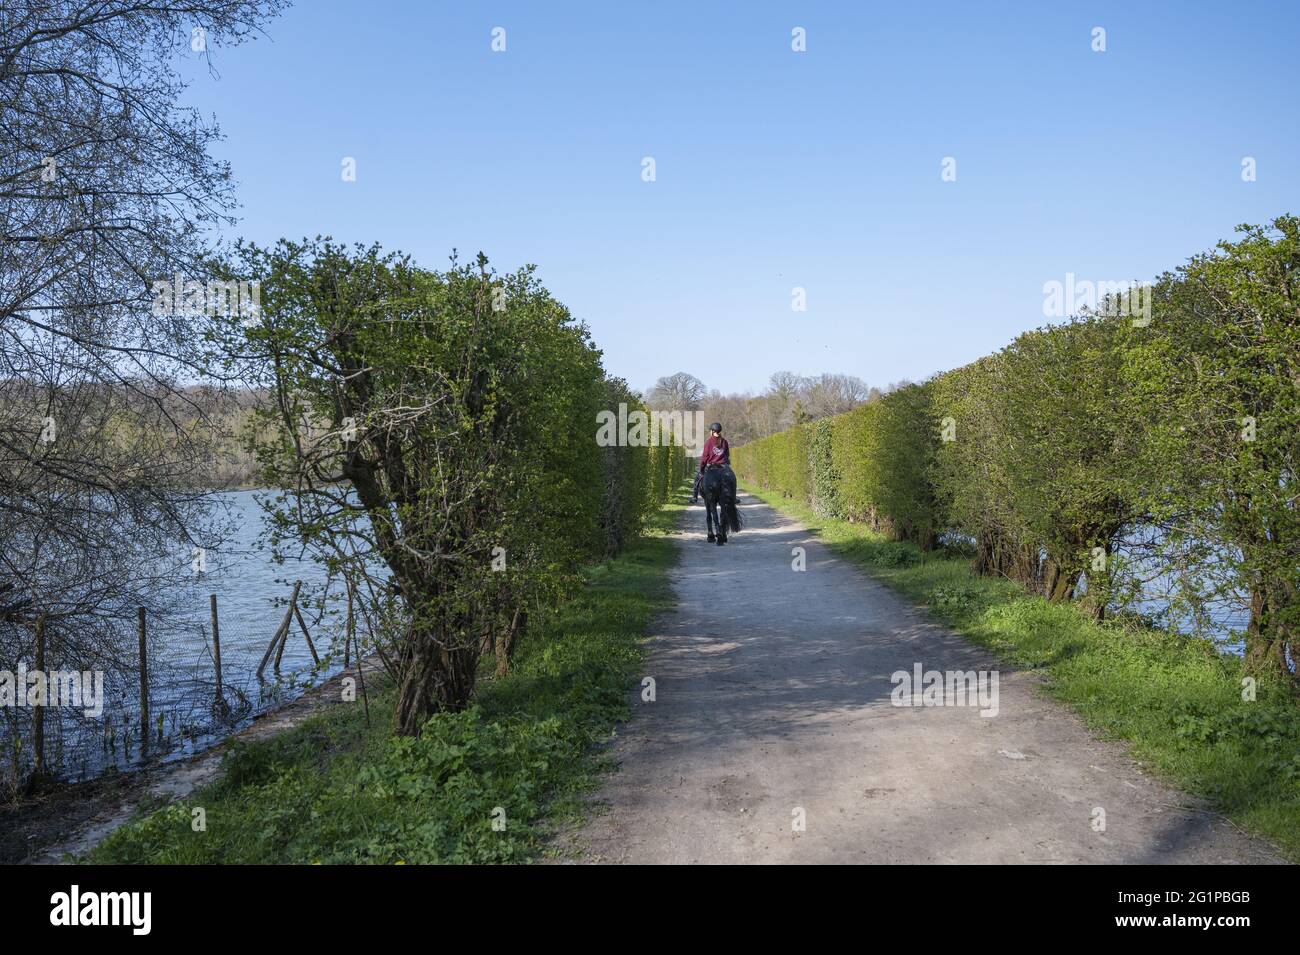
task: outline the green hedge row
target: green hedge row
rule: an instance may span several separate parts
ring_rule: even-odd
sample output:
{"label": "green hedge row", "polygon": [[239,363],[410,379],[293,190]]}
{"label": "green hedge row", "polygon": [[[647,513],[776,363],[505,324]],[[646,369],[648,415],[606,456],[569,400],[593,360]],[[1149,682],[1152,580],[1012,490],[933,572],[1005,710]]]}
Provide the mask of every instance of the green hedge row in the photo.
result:
{"label": "green hedge row", "polygon": [[1025,333],[999,352],[831,419],[806,424],[732,450],[739,479],[810,504],[821,514],[869,524],[892,538],[932,549],[941,539],[971,547],[978,573],[1012,578],[1052,601],[1079,600],[1096,618],[1134,603],[1147,580],[1157,577],[1174,585],[1169,618],[1195,619],[1213,605],[1238,600],[1250,619],[1243,638],[1251,667],[1293,679],[1300,631],[1300,275],[1300,219],[1287,215],[1264,227],[1240,227],[1243,235],[1160,277],[1146,299],[1109,300],[1094,313]]}
{"label": "green hedge row", "polygon": [[928,466],[938,440],[931,414],[931,385],[910,385],[842,415],[799,426],[732,450],[733,465],[739,479],[812,505],[818,514],[869,524],[895,540],[910,540],[924,547],[934,546],[939,522]]}
{"label": "green hedge row", "polygon": [[529,613],[569,598],[581,582],[583,565],[619,552],[685,472],[684,448],[635,446],[604,448],[599,426],[602,413],[641,403],[620,381],[609,379],[588,330],[540,284],[531,268],[497,275],[483,256],[440,272],[420,268],[407,256],[318,239],[238,248],[229,274],[251,277],[263,288],[259,322],[230,317],[223,362],[239,364],[270,400],[255,412],[250,434],[266,484],[283,492],[276,502],[274,543],[309,553],[329,568],[331,584],[361,600],[365,620],[376,620],[372,642],[399,686],[397,725],[401,733],[416,736],[430,714],[468,705],[485,647],[495,653],[498,673],[507,673],[517,637],[527,633]]}
{"label": "green hedge row", "polygon": [[[684,446],[678,444],[644,446],[612,445],[603,449],[605,472],[603,496],[599,510],[605,557],[612,557],[639,533],[649,514],[669,500],[672,492],[688,475],[690,467]],[[649,415],[649,410],[621,379],[609,378],[604,381],[604,398],[602,409],[616,412],[620,405],[626,405],[630,414],[639,410]]]}

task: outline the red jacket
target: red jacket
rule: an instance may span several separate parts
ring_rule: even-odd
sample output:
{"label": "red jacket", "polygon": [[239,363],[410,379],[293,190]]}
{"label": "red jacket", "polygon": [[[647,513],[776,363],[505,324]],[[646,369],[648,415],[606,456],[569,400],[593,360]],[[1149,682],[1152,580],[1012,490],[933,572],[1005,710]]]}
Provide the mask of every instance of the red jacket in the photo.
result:
{"label": "red jacket", "polygon": [[729,465],[729,443],[721,436],[715,437],[711,435],[705,441],[701,452],[700,463],[700,471],[704,470],[709,464],[724,464]]}

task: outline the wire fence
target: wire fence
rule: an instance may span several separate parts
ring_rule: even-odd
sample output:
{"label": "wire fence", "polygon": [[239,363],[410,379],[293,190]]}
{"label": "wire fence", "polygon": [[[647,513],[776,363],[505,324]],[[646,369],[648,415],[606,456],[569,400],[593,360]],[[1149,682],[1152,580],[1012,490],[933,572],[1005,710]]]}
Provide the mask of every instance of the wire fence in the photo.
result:
{"label": "wire fence", "polygon": [[[310,620],[299,605],[297,584],[283,614],[255,617],[222,614],[213,594],[206,622],[151,619],[142,609],[131,623],[124,622],[118,654],[94,671],[61,671],[58,646],[46,647],[38,626],[33,659],[18,661],[11,674],[18,699],[0,715],[0,777],[11,792],[20,792],[38,777],[80,782],[106,772],[183,758],[214,745],[258,716],[288,702],[346,667],[356,654],[335,614],[322,612]],[[45,685],[38,701],[34,688],[40,679]]]}

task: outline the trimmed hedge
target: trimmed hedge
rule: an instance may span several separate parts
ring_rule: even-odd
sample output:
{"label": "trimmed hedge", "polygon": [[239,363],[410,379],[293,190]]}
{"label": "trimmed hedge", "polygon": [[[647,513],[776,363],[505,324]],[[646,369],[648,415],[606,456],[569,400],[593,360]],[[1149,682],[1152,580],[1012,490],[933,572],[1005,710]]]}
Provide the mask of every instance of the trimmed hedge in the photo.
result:
{"label": "trimmed hedge", "polygon": [[[733,449],[733,466],[742,481],[813,506],[818,514],[865,523],[895,539],[931,549],[942,539],[972,545],[978,573],[1013,579],[1054,602],[1079,600],[1096,619],[1136,598],[1145,580],[1160,577],[1175,584],[1174,610],[1196,620],[1215,602],[1247,593],[1246,659],[1252,669],[1293,681],[1300,644],[1300,303],[1300,219],[1285,215],[1266,227],[1240,227],[1245,238],[1194,258],[1153,285],[1146,310],[1133,311],[1142,298],[1104,302],[1100,311],[1022,334],[1003,350],[919,385],[909,385],[842,415],[794,428]],[[1141,560],[1124,561],[1116,554],[1124,543],[1140,543]]]}
{"label": "trimmed hedge", "polygon": [[909,540],[929,548],[934,543],[937,525],[936,508],[928,478],[927,462],[933,449],[928,385],[912,385],[844,414],[793,428],[732,450],[733,467],[739,479],[815,506],[819,514],[865,523],[897,540]]}
{"label": "trimmed hedge", "polygon": [[[662,505],[667,503],[674,488],[688,476],[690,467],[684,446],[674,444],[648,446],[612,445],[604,449],[605,484],[600,513],[605,557],[614,557],[639,534],[646,519]],[[603,382],[604,397],[602,410],[613,410],[626,403],[630,413],[649,410],[621,379],[608,378]]]}

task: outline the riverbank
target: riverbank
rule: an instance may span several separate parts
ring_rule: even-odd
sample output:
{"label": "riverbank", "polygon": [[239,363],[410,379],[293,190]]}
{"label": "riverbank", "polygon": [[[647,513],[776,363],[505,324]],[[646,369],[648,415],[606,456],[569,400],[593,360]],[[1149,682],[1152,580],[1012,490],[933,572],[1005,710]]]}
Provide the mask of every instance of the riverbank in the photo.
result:
{"label": "riverbank", "polygon": [[[49,864],[75,860],[138,815],[191,795],[196,789],[221,777],[227,753],[274,737],[306,722],[324,709],[344,703],[344,680],[358,677],[355,665],[279,707],[261,714],[248,725],[187,759],[149,765],[130,771],[117,770],[80,783],[46,782],[33,798],[0,813],[0,864],[27,862]],[[383,676],[376,658],[365,663],[364,681],[371,692],[382,686]]]}
{"label": "riverbank", "polygon": [[1095,624],[1069,605],[1055,605],[1028,595],[1015,583],[974,576],[966,558],[923,552],[911,545],[894,543],[860,525],[816,516],[808,506],[751,487],[745,490],[803,523],[835,553],[928,610],[936,618],[1015,668],[1034,670],[1046,678],[1045,693],[1072,708],[1098,736],[1127,741],[1131,755],[1156,774],[1205,801],[1207,807],[1247,832],[1272,840],[1291,860],[1300,860],[1300,707],[1286,687],[1260,684],[1254,702],[1243,700],[1241,659],[1218,653],[1211,643],[1115,623]]}
{"label": "riverbank", "polygon": [[[667,534],[679,517],[681,505],[668,505],[655,516],[645,536],[616,559],[587,569],[587,584],[575,598],[546,617],[520,646],[513,672],[503,680],[484,679],[470,710],[433,717],[420,739],[391,737],[392,690],[383,686],[371,694],[369,723],[360,705],[336,706],[271,739],[231,746],[218,778],[116,830],[86,857],[95,863],[411,863],[528,861],[543,852],[554,829],[578,818],[604,764],[596,748],[627,715],[627,690],[641,661],[641,641],[652,616],[670,600],[666,572],[676,556]],[[204,831],[194,831],[201,815]]]}

